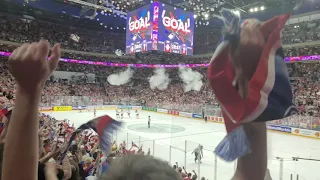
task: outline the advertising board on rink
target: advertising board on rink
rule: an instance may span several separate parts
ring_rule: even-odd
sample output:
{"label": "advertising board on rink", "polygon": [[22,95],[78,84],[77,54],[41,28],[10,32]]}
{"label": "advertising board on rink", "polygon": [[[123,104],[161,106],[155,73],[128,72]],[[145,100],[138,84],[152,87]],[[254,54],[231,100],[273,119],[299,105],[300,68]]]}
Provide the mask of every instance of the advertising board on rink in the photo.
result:
{"label": "advertising board on rink", "polygon": [[292,132],[291,133],[295,135],[306,136],[306,137],[319,138],[320,140],[320,132],[318,131],[310,130],[306,129],[292,128]]}
{"label": "advertising board on rink", "polygon": [[159,109],[158,107],[157,112],[162,113],[168,114],[168,110],[164,109]]}
{"label": "advertising board on rink", "polygon": [[293,128],[284,126],[272,125],[267,125],[267,129],[275,131],[283,132],[288,133],[292,133],[292,129]]}
{"label": "advertising board on rink", "polygon": [[212,122],[223,123],[224,123],[223,117],[211,116],[207,116],[207,120]]}
{"label": "advertising board on rink", "polygon": [[195,118],[202,118],[202,115],[200,114],[192,114],[192,117]]}
{"label": "advertising board on rink", "polygon": [[55,111],[71,111],[72,110],[72,106],[54,106],[53,109]]}
{"label": "advertising board on rink", "polygon": [[52,111],[53,108],[51,107],[42,107],[38,109],[41,111]]}
{"label": "advertising board on rink", "polygon": [[179,115],[179,111],[172,110],[168,110],[168,114],[174,115],[178,116]]}
{"label": "advertising board on rink", "polygon": [[183,112],[179,112],[179,116],[184,117],[192,118],[192,113]]}

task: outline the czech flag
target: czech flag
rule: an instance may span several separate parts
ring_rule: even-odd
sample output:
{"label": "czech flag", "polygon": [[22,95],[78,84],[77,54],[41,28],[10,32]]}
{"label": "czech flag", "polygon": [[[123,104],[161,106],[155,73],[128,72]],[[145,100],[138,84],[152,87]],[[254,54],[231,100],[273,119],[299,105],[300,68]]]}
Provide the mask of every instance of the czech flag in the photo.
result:
{"label": "czech flag", "polygon": [[120,127],[121,127],[122,123],[113,119],[107,115],[103,115],[105,116],[98,117],[91,120],[84,124],[83,124],[72,134],[68,143],[68,147],[66,148],[62,154],[59,162],[62,162],[72,142],[76,136],[78,134],[85,130],[90,129],[91,129],[97,133],[99,137],[100,147],[102,151],[107,152],[110,150],[110,146],[112,145],[112,132]]}

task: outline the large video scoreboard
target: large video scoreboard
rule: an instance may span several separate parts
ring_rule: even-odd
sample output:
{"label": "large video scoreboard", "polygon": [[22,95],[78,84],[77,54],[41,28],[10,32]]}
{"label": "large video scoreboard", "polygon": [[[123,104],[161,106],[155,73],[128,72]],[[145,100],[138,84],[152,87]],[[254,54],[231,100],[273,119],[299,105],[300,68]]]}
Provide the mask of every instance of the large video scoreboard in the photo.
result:
{"label": "large video scoreboard", "polygon": [[126,40],[126,54],[133,54],[139,52],[146,52],[152,50],[156,50],[187,55],[193,55],[193,45],[194,23],[194,16],[193,12],[188,12],[170,5],[159,2],[155,2],[150,4],[149,4],[128,13],[127,17]]}

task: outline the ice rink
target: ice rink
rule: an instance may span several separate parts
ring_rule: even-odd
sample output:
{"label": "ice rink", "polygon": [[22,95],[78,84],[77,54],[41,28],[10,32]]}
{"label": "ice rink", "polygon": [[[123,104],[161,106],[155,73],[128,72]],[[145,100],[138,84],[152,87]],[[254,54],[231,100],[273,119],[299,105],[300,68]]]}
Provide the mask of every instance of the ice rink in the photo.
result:
{"label": "ice rink", "polygon": [[[232,177],[235,167],[235,163],[227,163],[219,159],[215,163],[215,157],[213,152],[215,147],[225,135],[224,125],[210,122],[206,123],[200,120],[185,118],[152,112],[140,111],[140,119],[136,119],[134,112],[132,110],[130,119],[125,112],[123,121],[125,122],[122,129],[113,134],[113,139],[117,140],[118,144],[123,141],[127,141],[130,149],[132,141],[138,145],[143,145],[143,149],[146,153],[149,147],[152,154],[156,157],[160,158],[173,164],[178,161],[180,167],[186,165],[186,170],[190,172],[193,170],[200,174],[200,178],[205,175],[206,179],[212,180],[216,177],[220,180],[228,180]],[[268,141],[269,159],[268,164],[273,180],[280,180],[280,161],[277,157],[283,158],[283,180],[290,180],[291,173],[294,180],[298,174],[300,180],[320,180],[320,173],[317,172],[320,166],[320,162],[303,160],[293,161],[292,157],[320,159],[320,143],[318,140],[310,139],[271,132],[268,132]],[[81,112],[74,111],[72,112],[51,112],[45,113],[54,117],[59,120],[68,119],[77,127],[82,124],[93,118],[93,112]],[[195,164],[192,152],[200,142],[204,147],[204,157],[201,164]],[[106,114],[116,119],[115,109],[108,111],[97,111],[97,117]],[[147,126],[147,119],[149,115],[152,118],[150,130]]]}

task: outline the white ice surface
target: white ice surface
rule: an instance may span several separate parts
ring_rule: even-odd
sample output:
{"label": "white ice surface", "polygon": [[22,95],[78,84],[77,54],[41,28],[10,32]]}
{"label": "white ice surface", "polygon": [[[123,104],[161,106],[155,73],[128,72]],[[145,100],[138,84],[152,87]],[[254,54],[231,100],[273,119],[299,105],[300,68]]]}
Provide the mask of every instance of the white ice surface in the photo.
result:
{"label": "white ice surface", "polygon": [[[224,124],[208,123],[198,120],[173,116],[151,112],[140,111],[140,119],[136,119],[133,110],[130,118],[125,114],[123,129],[114,134],[113,137],[119,143],[124,140],[129,144],[133,141],[137,144],[143,144],[143,148],[145,153],[149,147],[154,156],[173,163],[178,162],[182,167],[185,163],[187,171],[195,170],[197,173],[200,172],[200,177],[205,176],[207,179],[214,180],[214,156],[213,151],[215,147],[225,135]],[[293,180],[299,175],[299,180],[320,180],[320,175],[319,171],[320,162],[299,160],[300,161],[292,161],[292,157],[311,158],[320,159],[320,142],[316,140],[276,133],[268,132],[268,141],[269,159],[268,164],[273,180],[279,180],[280,170],[280,161],[276,157],[284,158],[283,167],[283,180],[290,180],[290,175],[293,174]],[[132,131],[126,128],[129,125],[143,123],[147,124],[147,117],[150,115],[152,119],[151,125],[157,123],[178,125],[184,127],[185,131],[174,133],[145,133]],[[93,118],[93,112],[49,112],[48,114],[58,119],[68,119],[77,127],[82,124]],[[217,161],[217,180],[229,180],[234,173],[235,163],[227,163],[219,159]],[[194,157],[191,153],[198,143],[204,145],[204,157],[199,171],[199,165],[194,163]],[[114,109],[111,111],[97,111],[97,117],[106,114],[112,117],[116,118]],[[186,163],[185,160],[185,148],[186,150]],[[185,147],[186,141],[188,146]]]}

